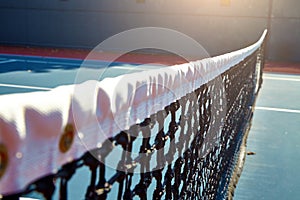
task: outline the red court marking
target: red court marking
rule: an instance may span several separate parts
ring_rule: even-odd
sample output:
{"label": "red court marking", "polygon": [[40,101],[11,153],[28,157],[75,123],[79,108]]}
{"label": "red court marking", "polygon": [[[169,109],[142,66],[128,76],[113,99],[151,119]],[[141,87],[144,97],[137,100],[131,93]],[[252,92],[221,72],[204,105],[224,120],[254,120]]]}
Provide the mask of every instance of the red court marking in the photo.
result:
{"label": "red court marking", "polygon": [[266,62],[264,70],[265,72],[280,73],[297,74],[299,74],[300,76],[300,62],[296,63],[286,62],[273,62],[269,61],[271,62]]}

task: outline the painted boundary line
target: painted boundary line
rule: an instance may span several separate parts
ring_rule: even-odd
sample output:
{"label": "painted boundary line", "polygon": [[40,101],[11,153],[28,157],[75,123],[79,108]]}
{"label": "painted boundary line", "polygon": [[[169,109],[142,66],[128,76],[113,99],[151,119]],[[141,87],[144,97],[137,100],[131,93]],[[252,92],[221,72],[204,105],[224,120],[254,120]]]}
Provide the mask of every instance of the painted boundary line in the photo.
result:
{"label": "painted boundary line", "polygon": [[[80,63],[74,63],[66,61],[59,61],[43,60],[23,59],[15,58],[17,59],[12,59],[1,61],[0,60],[0,64],[2,64],[16,62],[32,63],[39,64],[53,65],[72,66],[77,67],[79,68],[83,63],[83,67],[93,68],[100,69],[107,65],[108,62],[100,60],[99,61],[95,60],[89,60],[84,63],[83,61]],[[116,66],[112,65],[114,62],[110,63],[109,68],[113,68],[127,70],[134,70],[138,71],[143,70],[150,70],[147,68],[143,68],[138,66],[146,66],[148,65],[152,67],[162,67],[162,65],[154,64],[150,63],[142,64],[134,63],[118,62],[119,61],[115,62],[117,64]],[[121,64],[122,65],[133,65],[131,66],[133,67],[117,66]],[[165,65],[163,66],[167,66],[169,65]]]}
{"label": "painted boundary line", "polygon": [[255,110],[262,110],[269,111],[280,112],[291,113],[295,113],[300,114],[300,110],[288,109],[279,108],[267,107],[263,107],[257,106],[256,105]]}
{"label": "painted boundary line", "polygon": [[289,78],[277,77],[263,76],[263,79],[272,80],[288,81],[293,81],[300,82],[300,77],[299,79],[293,78]]}
{"label": "painted boundary line", "polygon": [[53,88],[40,87],[34,86],[19,85],[11,84],[6,84],[0,83],[0,87],[4,87],[19,88],[28,89],[41,90],[45,90],[47,91],[53,89]]}
{"label": "painted boundary line", "polygon": [[18,61],[14,59],[10,59],[8,60],[0,61],[0,64],[10,63]]}

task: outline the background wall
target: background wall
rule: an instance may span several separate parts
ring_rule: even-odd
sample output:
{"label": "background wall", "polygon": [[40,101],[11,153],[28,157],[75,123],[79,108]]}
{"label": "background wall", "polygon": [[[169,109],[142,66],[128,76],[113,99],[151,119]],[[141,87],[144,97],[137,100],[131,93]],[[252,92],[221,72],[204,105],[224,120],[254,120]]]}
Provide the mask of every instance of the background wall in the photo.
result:
{"label": "background wall", "polygon": [[244,47],[256,41],[266,27],[271,27],[269,45],[268,58],[272,60],[300,61],[300,0],[294,0],[42,0],[1,0],[0,5],[0,43],[5,44],[30,45],[63,47],[92,48],[108,37],[128,29],[147,26],[163,27],[177,30],[190,36],[202,44],[211,55],[216,55]]}

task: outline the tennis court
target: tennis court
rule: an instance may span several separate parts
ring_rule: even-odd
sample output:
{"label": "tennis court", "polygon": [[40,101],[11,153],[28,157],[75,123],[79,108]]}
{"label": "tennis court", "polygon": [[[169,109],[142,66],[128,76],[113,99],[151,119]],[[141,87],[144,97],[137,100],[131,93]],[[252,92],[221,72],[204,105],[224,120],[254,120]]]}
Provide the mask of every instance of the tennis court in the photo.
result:
{"label": "tennis court", "polygon": [[[299,158],[297,150],[300,146],[299,137],[295,134],[299,128],[300,116],[300,108],[297,100],[300,96],[297,88],[300,86],[300,76],[294,75],[265,73],[263,85],[256,102],[256,107],[252,124],[247,143],[247,151],[255,152],[255,155],[247,156],[246,163],[235,193],[235,199],[276,199],[281,198],[296,199],[299,195],[297,188],[299,184],[297,167],[299,163]],[[0,57],[0,94],[6,94],[37,91],[46,90],[50,90],[61,85],[70,85],[76,83],[76,76],[80,67],[83,63],[82,59],[58,58],[38,56],[26,56],[2,54]],[[87,79],[102,80],[107,77],[115,77],[122,74],[126,74],[148,70],[161,68],[161,65],[143,65],[132,62],[119,62],[109,63],[105,60],[101,61],[97,60],[83,66]],[[81,180],[88,176],[90,172],[87,168],[80,170],[76,177],[70,181],[69,187],[72,188],[68,196],[70,199],[75,198],[83,194],[89,186],[89,181],[83,184]],[[217,198],[221,199],[224,194],[221,187],[218,189],[219,195]],[[207,172],[203,164],[205,170],[200,173],[196,168],[194,172],[200,174],[204,177]],[[202,185],[208,184],[211,180],[209,177],[207,180],[200,180]],[[242,135],[237,135],[236,143],[239,144]],[[117,198],[118,193],[112,193],[110,198]],[[204,186],[200,186],[199,193],[205,190]],[[94,76],[94,74],[99,74],[99,69],[101,72],[101,76]],[[60,195],[56,190],[55,199]],[[117,185],[113,184],[114,189],[118,190]],[[224,182],[224,188],[229,183]],[[154,190],[153,185],[148,188]],[[203,193],[208,196],[213,194]],[[108,170],[108,174],[114,174]],[[229,151],[239,151],[237,150],[232,149]]]}
{"label": "tennis court", "polygon": [[299,105],[300,94],[299,90],[300,86],[300,75],[265,73],[263,85],[258,97],[251,130],[248,137],[247,150],[256,154],[247,156],[244,168],[235,193],[235,199],[247,200],[254,199],[298,199],[300,195],[299,189],[300,181],[299,179],[300,175],[299,169],[300,159],[300,137],[299,133],[300,125],[300,103]]}
{"label": "tennis court", "polygon": [[[2,87],[18,90],[48,90],[61,84],[64,85],[48,92],[26,93],[2,96],[1,101],[6,108],[2,114],[3,137],[8,137],[1,146],[2,175],[9,164],[3,181],[8,181],[16,186],[3,185],[6,191],[14,191],[16,187],[20,192],[7,197],[23,196],[38,197],[31,193],[35,191],[42,193],[46,199],[59,196],[63,199],[71,198],[82,195],[93,199],[97,197],[106,198],[134,198],[177,198],[184,196],[191,199],[204,197],[221,199],[225,197],[244,132],[252,115],[252,108],[259,81],[264,50],[265,31],[260,40],[247,48],[222,56],[161,69],[161,65],[141,65],[118,62],[111,63],[108,69],[117,70],[113,73],[107,72],[106,63],[98,60],[82,63],[83,67],[78,68],[78,60],[67,61],[63,59],[9,56],[2,59],[3,64],[7,64],[4,73]],[[85,76],[78,84],[79,92],[71,85],[76,78],[76,70],[83,70],[79,72]],[[19,168],[20,177],[15,177],[13,183],[9,177],[17,175],[14,167]],[[90,181],[83,183],[77,178],[84,179],[90,175]],[[99,168],[99,183],[95,185],[97,169]],[[101,77],[97,76],[96,70],[104,70]],[[29,166],[35,167],[35,174],[30,173]],[[74,138],[74,127],[74,123],[79,136]],[[47,137],[54,134],[62,134],[60,137]],[[98,161],[98,159],[105,159],[105,166]],[[117,86],[113,89],[117,95],[111,94],[113,84]],[[17,145],[8,145],[8,141],[14,141]],[[127,154],[133,150],[140,153]],[[109,136],[103,137],[99,131]],[[129,73],[143,70],[141,73]],[[146,137],[153,132],[153,137]],[[76,176],[69,181],[76,171]],[[146,138],[138,138],[138,134]],[[109,115],[115,113],[112,119]],[[90,83],[95,84],[92,89]],[[62,132],[62,125],[66,123]],[[45,135],[48,139],[42,139]],[[27,188],[23,189],[30,182]]]}

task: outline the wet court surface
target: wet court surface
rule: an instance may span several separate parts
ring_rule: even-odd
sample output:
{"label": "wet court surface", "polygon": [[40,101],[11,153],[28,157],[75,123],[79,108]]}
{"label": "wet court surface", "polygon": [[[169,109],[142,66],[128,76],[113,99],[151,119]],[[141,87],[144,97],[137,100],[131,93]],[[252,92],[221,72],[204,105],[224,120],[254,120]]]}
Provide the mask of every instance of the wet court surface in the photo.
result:
{"label": "wet court surface", "polygon": [[300,123],[300,75],[289,75],[265,73],[263,85],[257,99],[252,126],[248,137],[247,146],[247,151],[255,152],[257,154],[247,156],[243,171],[235,192],[234,199],[241,200],[247,200],[262,199],[266,200],[283,199],[299,199],[300,195],[299,185],[300,187]]}

